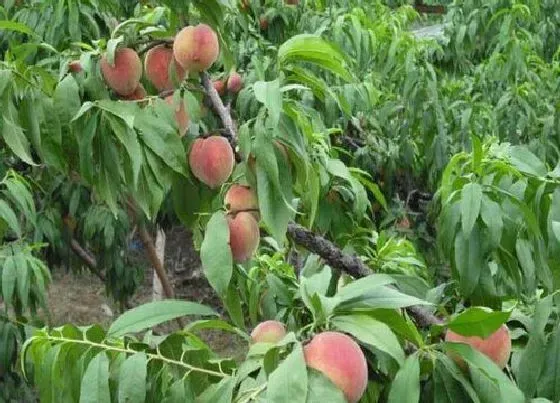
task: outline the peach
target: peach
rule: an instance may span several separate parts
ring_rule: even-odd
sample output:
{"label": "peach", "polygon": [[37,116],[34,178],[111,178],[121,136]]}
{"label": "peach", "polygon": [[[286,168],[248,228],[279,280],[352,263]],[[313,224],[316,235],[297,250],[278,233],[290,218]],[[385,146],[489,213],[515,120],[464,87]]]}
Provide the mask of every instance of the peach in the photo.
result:
{"label": "peach", "polygon": [[142,73],[142,64],[138,55],[133,49],[127,48],[122,48],[115,51],[114,65],[109,64],[105,54],[101,59],[100,66],[102,74],[108,86],[119,95],[123,96],[127,96],[133,93],[138,87]]}
{"label": "peach", "polygon": [[122,96],[121,99],[134,101],[139,100],[146,98],[147,94],[146,90],[145,89],[141,83],[140,83],[133,93],[130,93],[132,94],[126,96]]}
{"label": "peach", "polygon": [[80,61],[78,60],[73,60],[68,63],[68,68],[70,72],[74,73],[78,73],[82,71],[82,67]]}
{"label": "peach", "polygon": [[211,136],[205,139],[199,138],[194,141],[189,156],[189,165],[194,176],[207,185],[212,188],[216,188],[224,183],[232,173],[235,161],[233,150],[227,139],[219,136]]}
{"label": "peach", "polygon": [[171,64],[173,61],[176,74],[177,80],[182,81],[185,76],[185,71],[181,66],[174,58],[172,49],[167,47],[164,45],[159,45],[149,50],[146,55],[145,60],[145,72],[148,79],[159,92],[173,89],[174,87],[170,73]]}
{"label": "peach", "polygon": [[223,80],[216,80],[214,81],[213,82],[213,86],[220,96],[223,96],[225,93],[225,88],[226,86]]}
{"label": "peach", "polygon": [[[488,357],[500,367],[500,369],[504,369],[508,362],[511,351],[511,341],[508,327],[506,325],[502,325],[498,330],[485,339],[477,336],[466,336],[460,335],[448,329],[445,336],[445,342],[458,342],[468,344],[475,349],[484,354]],[[466,366],[462,358],[458,357],[455,353],[450,355],[460,367],[465,368]]]}
{"label": "peach", "polygon": [[286,0],[286,4],[291,5],[297,5],[299,4],[299,0]]}
{"label": "peach", "polygon": [[242,89],[243,85],[242,77],[236,72],[232,72],[229,77],[227,83],[227,87],[228,91],[234,94],[238,93],[241,89]]}
{"label": "peach", "polygon": [[243,211],[251,211],[258,210],[258,202],[257,197],[255,193],[250,187],[242,185],[234,184],[230,188],[226,194],[224,200],[225,205],[229,213],[235,213]]}
{"label": "peach", "polygon": [[174,99],[173,94],[165,98],[166,103],[172,107],[174,111],[177,124],[179,129],[179,133],[181,137],[185,135],[189,126],[189,117],[186,110],[184,106],[183,100],[181,99],[178,105],[174,105]]}
{"label": "peach", "polygon": [[240,212],[234,216],[232,215],[228,215],[228,224],[230,232],[230,240],[229,242],[234,262],[239,263],[247,262],[258,248],[260,237],[260,232],[258,224],[255,218],[249,212]]}
{"label": "peach", "polygon": [[277,343],[285,337],[286,333],[286,329],[283,323],[273,320],[269,320],[258,324],[251,333],[251,338],[254,343],[262,342],[267,343]]}
{"label": "peach", "polygon": [[366,389],[368,381],[368,371],[366,358],[359,346],[352,338],[345,334],[331,331],[327,331],[314,336],[310,343],[304,347],[304,355],[307,366],[321,372],[335,384],[344,394],[349,403],[355,403],[359,401]]}
{"label": "peach", "polygon": [[184,69],[191,72],[199,72],[207,70],[218,58],[220,49],[217,35],[211,27],[205,24],[200,24],[196,26],[188,26],[182,29],[176,36],[173,47],[173,51],[175,58]]}

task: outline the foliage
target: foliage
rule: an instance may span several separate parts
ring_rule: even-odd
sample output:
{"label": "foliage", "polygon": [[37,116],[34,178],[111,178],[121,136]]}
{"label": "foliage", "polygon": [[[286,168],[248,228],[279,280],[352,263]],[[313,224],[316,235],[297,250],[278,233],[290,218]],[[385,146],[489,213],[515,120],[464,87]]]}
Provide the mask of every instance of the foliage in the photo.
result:
{"label": "foliage", "polygon": [[[560,183],[558,101],[559,1],[463,0],[448,1],[442,39],[421,38],[412,30],[428,22],[403,1],[305,0],[293,3],[276,0],[222,1],[9,1],[0,6],[0,174],[0,295],[4,312],[0,317],[0,389],[6,399],[25,386],[33,387],[43,402],[180,401],[214,402],[285,401],[296,402],[345,401],[341,391],[324,373],[306,368],[305,346],[311,337],[325,330],[344,332],[358,342],[368,362],[369,381],[362,401],[558,401],[558,257],[560,241]],[[85,265],[105,281],[107,293],[125,308],[142,280],[143,270],[134,264],[128,246],[133,231],[170,224],[181,224],[193,231],[206,277],[224,307],[218,310],[192,302],[169,299],[126,310],[107,330],[97,325],[51,327],[46,310],[46,291],[53,271],[64,265],[78,271]],[[99,67],[102,54],[112,61],[118,48],[130,47],[142,54],[155,45],[166,44],[182,26],[207,23],[218,33],[221,54],[208,73],[189,75],[173,93],[173,105],[185,106],[190,120],[187,135],[179,138],[176,115],[148,80],[141,79],[148,95],[136,101],[121,100],[107,87]],[[249,262],[233,263],[224,193],[233,182],[256,188],[261,247]],[[234,146],[237,164],[225,186],[211,190],[192,175],[188,155],[195,138],[222,134]],[[505,323],[509,324],[514,345],[507,376],[485,355],[465,344],[441,342],[446,328],[463,335],[487,337]],[[226,332],[247,342],[247,354],[241,362],[218,356],[201,336],[209,330]],[[264,320],[280,320],[288,333],[277,343],[254,343],[248,331]],[[289,233],[294,221],[333,243],[330,250],[303,250]],[[225,80],[233,70],[243,74],[243,88],[237,95],[230,91],[217,103],[211,80]],[[189,321],[180,331],[161,334],[159,326],[169,321]],[[444,319],[425,324],[414,315],[419,310]],[[357,262],[366,270],[359,276],[350,277],[348,266]],[[73,256],[77,245],[95,258]],[[222,113],[233,116],[233,130]],[[149,240],[143,239],[150,259]]]}

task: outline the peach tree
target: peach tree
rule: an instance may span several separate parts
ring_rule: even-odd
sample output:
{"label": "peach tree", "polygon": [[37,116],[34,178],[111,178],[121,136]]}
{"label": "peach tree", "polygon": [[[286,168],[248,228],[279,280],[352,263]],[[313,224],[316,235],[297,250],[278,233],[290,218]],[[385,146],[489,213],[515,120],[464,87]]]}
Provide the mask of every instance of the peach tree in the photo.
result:
{"label": "peach tree", "polygon": [[[560,230],[555,98],[560,69],[552,51],[555,31],[538,16],[551,8],[549,2],[525,6],[509,1],[491,2],[498,13],[493,18],[471,1],[467,6],[479,11],[465,18],[458,10],[464,2],[455,0],[447,17],[449,42],[418,38],[410,30],[414,22],[423,21],[410,5],[393,9],[381,1],[177,0],[119,2],[84,0],[52,1],[6,1],[0,9],[0,101],[2,147],[0,289],[4,312],[0,317],[0,382],[9,400],[29,384],[42,402],[252,402],[285,402],[546,401],[560,398],[558,385],[557,258]],[[98,275],[124,312],[108,327],[44,324],[37,310],[45,305],[50,269],[72,257]],[[174,298],[174,288],[150,235],[166,218],[194,232],[204,275],[222,304],[219,308]],[[143,275],[130,261],[127,242],[134,226],[167,298],[131,308],[128,303]],[[200,335],[208,331],[227,332],[247,343],[242,360],[218,356]],[[479,15],[487,28],[498,18],[506,17],[501,31],[487,30],[492,40],[479,47],[461,46],[467,34],[476,39]],[[174,320],[180,326],[178,331],[162,332],[160,325]],[[508,42],[500,32],[516,33]]]}

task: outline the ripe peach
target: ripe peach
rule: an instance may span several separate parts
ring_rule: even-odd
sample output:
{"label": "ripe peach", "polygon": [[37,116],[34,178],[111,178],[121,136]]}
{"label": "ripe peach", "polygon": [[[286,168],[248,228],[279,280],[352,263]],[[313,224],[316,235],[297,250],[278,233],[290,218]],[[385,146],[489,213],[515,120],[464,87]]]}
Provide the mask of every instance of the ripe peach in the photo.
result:
{"label": "ripe peach", "polygon": [[243,85],[242,77],[236,72],[232,72],[229,77],[228,79],[227,86],[228,91],[234,94],[238,93],[241,89],[242,89]]}
{"label": "ripe peach", "polygon": [[145,70],[146,76],[158,91],[172,90],[174,88],[170,73],[170,67],[171,63],[173,61],[177,79],[181,82],[185,75],[185,71],[181,66],[174,58],[172,49],[164,46],[165,45],[159,45],[149,50],[146,55],[145,60]]}
{"label": "ripe peach", "polygon": [[234,215],[228,215],[228,224],[230,232],[230,246],[234,262],[241,263],[247,261],[256,251],[258,247],[260,238],[260,232],[258,224],[253,215],[247,212],[241,212]]}
{"label": "ripe peach", "polygon": [[219,46],[218,37],[211,27],[205,24],[200,24],[196,26],[188,26],[182,29],[176,36],[173,47],[173,51],[175,58],[182,67],[187,71],[198,72],[207,70],[217,59],[220,51]]}
{"label": "ripe peach", "polygon": [[236,213],[241,211],[256,210],[258,209],[258,202],[257,197],[255,193],[250,187],[242,185],[234,184],[230,188],[226,194],[224,200],[228,212],[232,213]]}
{"label": "ripe peach", "polygon": [[220,96],[223,96],[225,93],[225,88],[226,86],[223,80],[215,80],[214,82],[213,80],[213,85],[216,90]]}
{"label": "ripe peach", "polygon": [[114,65],[110,65],[105,54],[101,59],[100,66],[102,74],[108,86],[119,95],[123,96],[127,96],[133,93],[138,87],[142,73],[142,65],[139,56],[133,49],[127,48],[122,48],[115,51]]}
{"label": "ripe peach", "polygon": [[350,337],[345,334],[337,332],[327,331],[314,336],[310,343],[304,347],[304,355],[307,366],[321,372],[335,384],[338,388],[342,390],[347,400],[351,403],[355,403],[359,401],[366,389],[368,381],[368,371],[366,359],[358,344]]}
{"label": "ripe peach", "polygon": [[[493,361],[502,369],[507,365],[511,351],[511,341],[508,327],[506,325],[502,325],[498,330],[485,339],[477,336],[465,336],[457,334],[450,330],[447,330],[445,337],[445,342],[458,342],[468,344],[475,349],[489,357]],[[454,354],[450,354],[450,355],[460,367],[465,368],[466,366],[462,358],[459,357]]]}
{"label": "ripe peach", "polygon": [[211,188],[215,188],[223,184],[229,177],[232,173],[235,161],[233,150],[227,139],[219,136],[211,136],[205,139],[199,138],[194,141],[189,156],[189,165],[194,176]]}
{"label": "ripe peach", "polygon": [[78,73],[82,71],[82,67],[80,61],[78,60],[73,60],[68,63],[68,68],[70,72],[74,73]]}
{"label": "ripe peach", "polygon": [[182,98],[177,106],[174,103],[173,94],[165,98],[166,103],[171,106],[174,110],[175,114],[175,118],[179,129],[179,133],[181,137],[184,136],[189,126],[189,117],[184,105]]}
{"label": "ripe peach", "polygon": [[276,343],[283,339],[286,334],[286,329],[283,323],[273,320],[269,320],[258,324],[251,333],[251,338],[254,343],[262,342],[269,343]]}

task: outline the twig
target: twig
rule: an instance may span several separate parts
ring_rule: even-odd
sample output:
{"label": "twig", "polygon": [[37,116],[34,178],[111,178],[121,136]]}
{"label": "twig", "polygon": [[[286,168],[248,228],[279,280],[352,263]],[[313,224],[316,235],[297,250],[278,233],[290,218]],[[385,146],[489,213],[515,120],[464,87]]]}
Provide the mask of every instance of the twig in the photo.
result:
{"label": "twig", "polygon": [[233,120],[229,111],[224,105],[218,93],[214,87],[211,79],[207,72],[203,72],[201,76],[203,86],[210,100],[215,111],[218,115],[222,121],[223,125],[231,139],[236,141],[237,137],[237,131],[234,124]]}
{"label": "twig", "polygon": [[138,41],[132,44],[132,47],[138,47],[136,46],[146,45],[146,46],[139,50],[137,54],[142,55],[145,53],[149,50],[160,45],[166,45],[173,44],[173,38],[163,38],[161,39],[152,39],[140,41]]}

